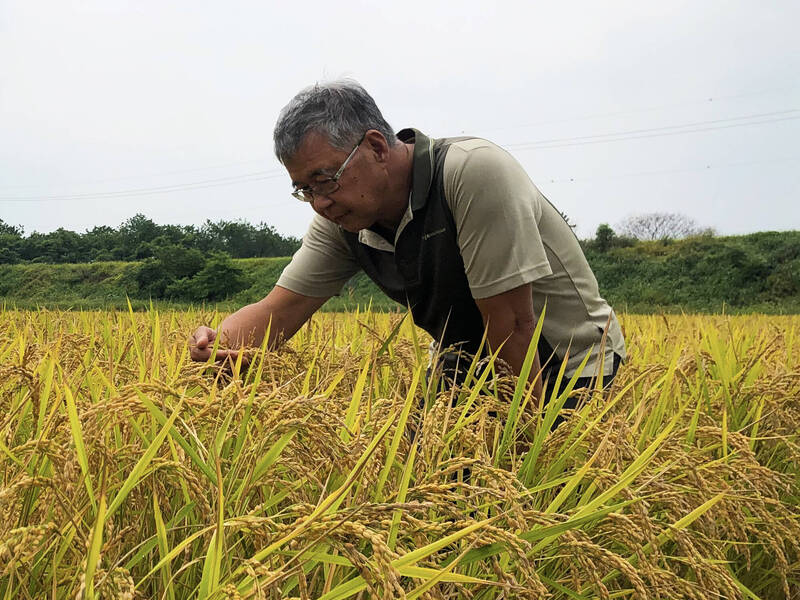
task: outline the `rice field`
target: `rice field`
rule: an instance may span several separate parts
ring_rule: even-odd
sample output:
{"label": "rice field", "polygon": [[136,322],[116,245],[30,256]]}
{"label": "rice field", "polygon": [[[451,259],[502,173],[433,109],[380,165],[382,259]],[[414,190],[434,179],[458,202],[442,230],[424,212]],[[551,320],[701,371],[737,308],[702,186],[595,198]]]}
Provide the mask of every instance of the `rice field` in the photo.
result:
{"label": "rice field", "polygon": [[732,316],[621,316],[630,355],[610,390],[582,391],[582,405],[550,432],[564,397],[545,392],[550,401],[544,408],[498,363],[472,369],[464,386],[446,391],[426,378],[428,339],[401,314],[319,314],[279,351],[250,350],[248,364],[192,364],[186,339],[198,324],[214,325],[222,316],[197,312],[73,312],[1,310],[0,319],[0,598],[101,598],[498,599],[502,598],[771,599],[800,597],[800,446],[800,317]]}

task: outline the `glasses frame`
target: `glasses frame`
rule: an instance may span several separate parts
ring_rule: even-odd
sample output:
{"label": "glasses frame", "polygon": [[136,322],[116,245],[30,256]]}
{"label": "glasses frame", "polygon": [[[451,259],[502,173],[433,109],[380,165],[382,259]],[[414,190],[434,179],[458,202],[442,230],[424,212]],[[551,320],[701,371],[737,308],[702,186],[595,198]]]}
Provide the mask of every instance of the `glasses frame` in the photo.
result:
{"label": "glasses frame", "polygon": [[[336,192],[341,188],[338,182],[346,167],[349,163],[366,137],[366,132],[365,132],[343,163],[332,177],[317,183],[316,186],[309,186],[293,190],[290,195],[303,202],[312,203],[316,196],[328,196]],[[314,187],[327,186],[332,183],[336,186],[324,193],[315,190]]]}

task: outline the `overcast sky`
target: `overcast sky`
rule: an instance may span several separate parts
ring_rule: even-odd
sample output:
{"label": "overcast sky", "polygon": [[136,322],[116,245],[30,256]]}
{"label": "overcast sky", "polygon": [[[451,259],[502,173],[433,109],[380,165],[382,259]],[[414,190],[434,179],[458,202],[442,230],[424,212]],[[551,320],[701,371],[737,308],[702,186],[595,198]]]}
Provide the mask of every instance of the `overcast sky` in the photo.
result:
{"label": "overcast sky", "polygon": [[683,213],[723,234],[800,228],[800,3],[795,0],[752,1],[500,2],[477,1],[331,2],[70,1],[0,0],[0,219],[31,232],[66,228],[80,232],[98,225],[116,225],[139,212],[159,223],[200,224],[207,219],[266,221],[282,233],[302,236],[311,217],[310,208],[289,196],[290,180],[272,154],[272,129],[279,111],[299,89],[318,80],[349,76],[364,84],[395,129],[413,126],[435,137],[472,133],[493,140],[513,153],[545,195],[577,225],[580,237],[590,237],[600,222],[616,224],[631,214],[659,211]]}

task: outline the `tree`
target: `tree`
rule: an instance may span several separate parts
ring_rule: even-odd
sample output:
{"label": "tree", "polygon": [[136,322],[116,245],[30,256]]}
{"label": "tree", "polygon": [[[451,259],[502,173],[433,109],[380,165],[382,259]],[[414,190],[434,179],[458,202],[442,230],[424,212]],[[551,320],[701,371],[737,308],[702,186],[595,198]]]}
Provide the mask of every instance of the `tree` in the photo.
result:
{"label": "tree", "polygon": [[160,298],[167,296],[167,288],[177,281],[184,279],[190,279],[205,267],[206,259],[201,251],[177,246],[166,246],[156,249],[155,258],[149,258],[142,263],[135,276],[140,294],[145,297]]}
{"label": "tree", "polygon": [[113,260],[115,254],[114,249],[122,251],[118,247],[120,240],[117,230],[108,226],[96,226],[82,234],[83,241],[88,251],[91,256],[91,260],[97,261],[102,260]]}
{"label": "tree", "polygon": [[55,231],[45,234],[35,231],[27,237],[20,240],[18,245],[20,258],[34,262],[51,263],[84,262],[88,260],[82,248],[82,239],[80,235],[71,231],[60,228]]}
{"label": "tree", "polygon": [[20,258],[19,253],[19,248],[24,231],[21,226],[14,226],[7,224],[0,218],[0,264],[9,264],[18,262]]}
{"label": "tree", "polygon": [[215,301],[227,298],[247,287],[250,283],[242,270],[234,264],[229,255],[215,252],[209,258],[202,269],[192,277],[185,277],[177,280],[168,285],[164,291],[164,297],[194,301]]}
{"label": "tree", "polygon": [[687,216],[679,213],[661,213],[657,212],[631,216],[620,223],[617,227],[617,231],[623,235],[633,237],[640,240],[653,240],[680,239],[697,235],[713,235],[713,230],[699,226],[694,220]]}
{"label": "tree", "polygon": [[223,252],[239,258],[292,255],[300,246],[300,240],[290,236],[285,237],[277,233],[273,227],[264,223],[254,226],[242,220],[213,223],[209,221],[202,227],[174,225],[159,225],[143,215],[137,213],[118,227],[98,226],[80,234],[62,228],[49,233],[34,232],[25,238],[22,226],[13,226],[0,219],[0,264],[24,261],[52,263],[75,262],[89,262],[99,260],[117,260],[126,261],[158,258],[164,249],[171,251],[177,248],[198,250],[206,256],[213,252]]}
{"label": "tree", "polygon": [[142,246],[143,243],[149,243],[160,234],[160,227],[150,219],[141,214],[137,214],[132,217],[121,224],[119,230],[121,244],[126,260],[137,258],[137,252],[142,252],[147,256],[147,246]]}
{"label": "tree", "polygon": [[228,255],[223,253],[215,253],[210,257],[201,271],[193,277],[196,287],[200,292],[198,296],[212,301],[224,299],[247,287],[249,282],[242,269],[236,266]]}
{"label": "tree", "polygon": [[22,237],[25,229],[21,226],[14,226],[6,223],[0,218],[0,234],[12,236],[18,238]]}
{"label": "tree", "polygon": [[606,252],[611,248],[614,242],[616,235],[613,229],[607,224],[604,223],[599,225],[596,231],[595,241],[597,250],[601,252]]}

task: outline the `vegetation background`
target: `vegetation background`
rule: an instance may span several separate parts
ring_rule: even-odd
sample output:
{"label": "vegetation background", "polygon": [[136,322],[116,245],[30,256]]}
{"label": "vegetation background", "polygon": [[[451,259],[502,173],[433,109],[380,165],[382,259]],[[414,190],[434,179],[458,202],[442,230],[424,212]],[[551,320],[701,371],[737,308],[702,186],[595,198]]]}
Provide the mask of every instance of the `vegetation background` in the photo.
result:
{"label": "vegetation background", "polygon": [[[116,228],[96,227],[81,234],[62,229],[46,234],[35,233],[25,236],[22,229],[0,221],[0,302],[21,308],[126,308],[128,297],[138,310],[152,304],[182,308],[212,304],[225,311],[262,298],[273,287],[290,256],[300,246],[300,240],[280,235],[271,225],[223,221],[196,226],[159,225],[142,215],[136,215]],[[729,312],[800,313],[800,231],[767,232],[721,237],[668,213],[622,222],[617,233],[609,225],[601,225],[592,239],[580,241],[599,282],[601,293],[617,310],[640,313],[667,312]],[[340,296],[326,303],[326,310],[347,310],[369,305],[378,310],[400,309],[361,274],[350,280]]]}

